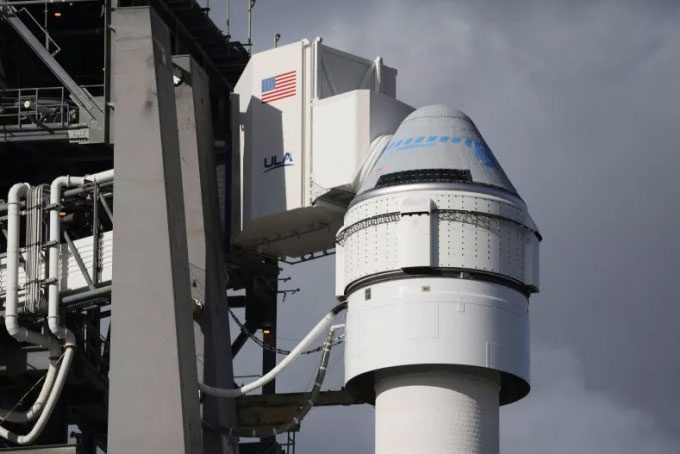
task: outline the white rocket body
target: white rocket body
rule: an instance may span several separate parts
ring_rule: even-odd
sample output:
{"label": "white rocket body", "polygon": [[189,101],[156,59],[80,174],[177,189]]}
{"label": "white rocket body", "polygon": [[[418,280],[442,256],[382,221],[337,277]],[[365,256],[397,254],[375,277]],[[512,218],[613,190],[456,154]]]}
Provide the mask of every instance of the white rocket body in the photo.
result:
{"label": "white rocket body", "polygon": [[346,325],[345,376],[347,390],[376,406],[376,454],[424,453],[498,453],[498,407],[522,398],[529,392],[529,350],[528,295],[538,290],[538,245],[540,237],[526,207],[468,116],[441,106],[427,106],[408,115],[386,146],[377,148],[361,174],[358,193],[347,212],[337,238],[337,296],[349,302]]}

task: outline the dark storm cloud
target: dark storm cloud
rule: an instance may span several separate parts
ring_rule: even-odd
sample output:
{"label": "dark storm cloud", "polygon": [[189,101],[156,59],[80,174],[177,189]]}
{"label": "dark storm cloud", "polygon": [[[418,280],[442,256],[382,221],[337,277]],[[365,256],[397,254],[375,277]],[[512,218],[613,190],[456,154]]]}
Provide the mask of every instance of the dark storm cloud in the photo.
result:
{"label": "dark storm cloud", "polygon": [[[256,50],[270,47],[274,31],[282,33],[284,43],[321,34],[328,45],[371,58],[379,54],[399,70],[399,97],[415,106],[439,102],[464,110],[473,118],[530,209],[545,238],[541,251],[542,292],[531,301],[534,392],[528,399],[503,410],[503,446],[506,452],[641,452],[680,452],[680,355],[677,350],[680,315],[679,240],[680,207],[680,1],[539,1],[487,2],[413,1],[279,2],[260,0],[256,7]],[[333,278],[311,279],[304,273],[321,272],[308,267],[294,273],[305,293],[281,308],[284,329],[300,333],[330,304]],[[314,438],[319,425],[310,421],[311,433],[303,431],[300,438],[315,453],[323,440]],[[368,435],[351,445],[358,452],[369,452],[371,427],[352,428]],[[570,450],[549,449],[552,439],[565,445],[570,436],[582,440]],[[337,412],[336,426],[352,427],[352,412]],[[299,375],[286,383],[299,390],[306,380],[295,382]],[[243,37],[243,25],[234,25],[234,34]],[[334,416],[324,414],[323,419],[330,424]],[[323,263],[329,277],[331,261]]]}

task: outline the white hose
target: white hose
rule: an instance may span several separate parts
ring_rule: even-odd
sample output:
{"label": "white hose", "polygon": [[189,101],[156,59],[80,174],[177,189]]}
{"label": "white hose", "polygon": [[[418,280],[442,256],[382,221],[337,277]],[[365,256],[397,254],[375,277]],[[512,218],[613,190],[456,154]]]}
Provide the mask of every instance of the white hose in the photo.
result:
{"label": "white hose", "polygon": [[238,397],[265,385],[271,381],[292,362],[324,331],[329,327],[333,319],[337,313],[336,308],[321,319],[318,323],[282,361],[266,374],[258,379],[240,388],[228,389],[213,387],[199,382],[199,389],[206,394],[217,397],[232,398]]}
{"label": "white hose", "polygon": [[50,364],[38,397],[32,406],[27,410],[21,411],[6,409],[0,409],[0,422],[25,423],[29,422],[37,418],[40,414],[48,397],[56,378],[58,370],[57,364],[58,360],[53,360]]}
{"label": "white hose", "polygon": [[304,402],[297,410],[296,414],[284,423],[271,427],[247,429],[240,429],[236,427],[230,428],[228,434],[232,435],[236,434],[242,437],[266,437],[275,436],[287,432],[300,425],[303,420],[315,404],[320,392],[326,375],[331,349],[334,344],[334,334],[337,329],[344,328],[345,324],[331,326],[327,333],[326,338],[323,344],[321,358],[312,390],[308,393]]}
{"label": "white hose", "polygon": [[47,399],[43,410],[30,432],[25,435],[19,435],[9,431],[5,428],[0,426],[0,437],[4,438],[14,443],[23,445],[32,443],[41,434],[47,423],[55,407],[66,380],[74,354],[75,346],[67,346],[64,355],[61,366],[58,373],[51,393]]}

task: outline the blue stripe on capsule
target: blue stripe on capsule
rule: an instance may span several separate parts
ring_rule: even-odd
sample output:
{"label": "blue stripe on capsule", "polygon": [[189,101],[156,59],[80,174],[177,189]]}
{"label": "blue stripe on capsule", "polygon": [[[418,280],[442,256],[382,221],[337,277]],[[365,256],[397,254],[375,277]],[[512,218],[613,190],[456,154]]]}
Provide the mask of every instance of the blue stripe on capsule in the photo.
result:
{"label": "blue stripe on capsule", "polygon": [[493,156],[487,146],[482,142],[474,142],[475,150],[475,155],[478,160],[483,164],[489,167],[496,167],[496,162]]}

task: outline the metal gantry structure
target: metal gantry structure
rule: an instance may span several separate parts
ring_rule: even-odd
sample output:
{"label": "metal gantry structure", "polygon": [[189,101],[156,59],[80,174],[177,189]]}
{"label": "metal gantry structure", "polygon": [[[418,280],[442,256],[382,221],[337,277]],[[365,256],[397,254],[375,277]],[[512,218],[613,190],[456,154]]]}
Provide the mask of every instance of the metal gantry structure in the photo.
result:
{"label": "metal gantry structure", "polygon": [[[29,195],[17,203],[20,229],[19,282],[21,325],[34,332],[46,331],[46,297],[49,281],[50,248],[59,248],[59,316],[75,338],[74,361],[60,397],[45,428],[32,445],[37,452],[90,453],[168,452],[237,452],[239,440],[229,429],[277,425],[296,412],[304,394],[276,394],[275,381],[264,386],[261,396],[232,400],[203,396],[196,400],[197,378],[218,386],[234,387],[232,358],[252,333],[263,329],[262,374],[275,367],[279,260],[230,247],[231,90],[251,56],[246,46],[224,35],[211,20],[206,9],[193,0],[74,0],[66,3],[35,0],[0,0],[0,194],[6,194],[15,183],[26,181]],[[47,365],[49,352],[26,343],[19,343],[0,327],[0,405],[15,413],[35,398]],[[268,437],[240,445],[240,453],[295,452],[295,436],[293,431],[284,438]],[[90,175],[115,167],[115,178],[85,180],[65,188],[52,204],[47,184],[62,175]],[[7,267],[9,203],[0,200],[0,300],[8,291],[2,273]],[[231,345],[228,308],[246,308],[245,328]],[[324,393],[320,405],[356,403],[341,391]],[[53,214],[58,213],[60,238],[51,241],[46,232]],[[27,429],[4,415],[0,424],[20,434]],[[0,439],[0,451],[18,449],[17,443]],[[241,297],[227,298],[227,289],[244,291]]]}
{"label": "metal gantry structure", "polygon": [[[215,27],[206,8],[192,0],[0,0],[0,195],[0,281],[3,323],[0,328],[0,451],[77,454],[113,453],[295,453],[295,433],[313,406],[375,404],[376,454],[416,451],[490,453],[499,451],[499,406],[519,400],[530,392],[528,298],[539,289],[538,254],[541,236],[527,208],[472,120],[463,113],[439,104],[416,109],[397,99],[397,68],[327,46],[319,36],[251,55],[252,39],[243,45]],[[297,263],[335,253],[335,303],[290,352],[277,346],[278,301],[295,292],[279,276],[279,262]],[[319,353],[320,359],[311,390],[303,393],[277,393],[275,378],[302,354]],[[262,374],[247,384],[235,384],[233,360],[248,340],[261,347]],[[344,340],[345,323],[332,323],[346,312],[345,389],[321,391],[332,347]],[[248,0],[248,24],[256,1]],[[325,332],[320,348],[313,342]]]}

